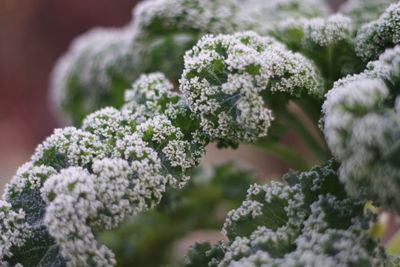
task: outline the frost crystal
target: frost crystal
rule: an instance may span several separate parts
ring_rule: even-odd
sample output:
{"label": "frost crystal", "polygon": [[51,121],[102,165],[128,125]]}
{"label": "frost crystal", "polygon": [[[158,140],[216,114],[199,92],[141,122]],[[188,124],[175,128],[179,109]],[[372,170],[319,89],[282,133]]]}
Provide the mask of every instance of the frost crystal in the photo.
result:
{"label": "frost crystal", "polygon": [[293,53],[284,48],[285,47],[270,37],[262,37],[250,32],[231,35],[204,36],[192,50],[187,52],[185,59],[185,68],[181,80],[181,90],[184,94],[192,111],[200,114],[202,127],[213,139],[228,140],[235,142],[242,140],[250,142],[267,135],[267,132],[273,118],[271,110],[265,106],[264,95],[281,93],[291,96],[298,97],[304,94],[319,95],[321,91],[319,76],[311,62],[299,54]]}

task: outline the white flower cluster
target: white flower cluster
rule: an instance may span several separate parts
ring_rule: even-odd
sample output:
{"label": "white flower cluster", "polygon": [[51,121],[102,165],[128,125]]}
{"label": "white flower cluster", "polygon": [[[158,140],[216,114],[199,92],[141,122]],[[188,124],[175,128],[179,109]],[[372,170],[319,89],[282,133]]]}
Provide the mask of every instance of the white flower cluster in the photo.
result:
{"label": "white flower cluster", "polygon": [[250,142],[260,137],[266,136],[269,127],[273,118],[271,110],[265,106],[264,94],[276,94],[281,93],[289,96],[298,97],[304,94],[318,95],[322,93],[322,88],[320,84],[319,75],[311,62],[301,55],[289,51],[280,43],[269,37],[261,37],[251,31],[232,35],[204,36],[196,46],[185,55],[185,66],[181,81],[181,89],[192,111],[200,115],[202,128],[214,139],[238,141],[242,140]]}
{"label": "white flower cluster", "polygon": [[372,21],[377,19],[384,10],[392,3],[398,2],[398,0],[378,0],[380,1],[374,0],[349,0],[340,5],[339,12],[348,16],[352,18],[353,23],[358,27],[365,23]]}
{"label": "white flower cluster", "polygon": [[387,48],[393,47],[400,43],[400,3],[390,5],[380,17],[376,20],[363,25],[357,34],[356,41],[356,50],[358,55],[363,58],[366,62],[377,59],[380,54]]}
{"label": "white flower cluster", "polygon": [[[76,123],[87,114],[108,104],[120,104],[111,100],[118,93],[114,91],[122,92],[136,77],[137,68],[135,52],[132,46],[132,41],[134,32],[131,26],[119,29],[115,28],[96,28],[75,39],[72,43],[67,53],[59,59],[53,71],[51,83],[51,97],[56,108],[63,111],[63,115]],[[79,108],[84,114],[77,117],[73,117]],[[123,84],[122,88],[115,88],[117,83]]]}
{"label": "white flower cluster", "polygon": [[[169,184],[182,187],[187,180],[186,170],[197,165],[203,153],[207,140],[200,132],[199,125],[178,94],[172,92],[173,87],[162,74],[151,74],[143,77],[133,86],[137,91],[128,91],[126,95],[128,102],[122,111],[110,107],[104,108],[87,116],[81,129],[70,127],[58,129],[38,147],[30,162],[21,167],[6,189],[3,213],[0,217],[5,219],[0,224],[1,236],[5,238],[5,249],[0,252],[0,260],[13,256],[10,252],[10,246],[22,247],[28,237],[24,231],[35,231],[32,238],[40,239],[43,233],[33,229],[44,227],[59,249],[62,257],[68,266],[84,266],[91,264],[98,266],[110,266],[115,264],[114,254],[107,248],[96,241],[96,232],[117,227],[126,217],[151,208],[158,204]],[[187,121],[192,121],[192,127],[188,127]],[[23,210],[10,210],[22,206]]]}
{"label": "white flower cluster", "polygon": [[396,105],[398,97],[396,91],[400,75],[400,46],[385,52],[378,61],[372,62],[364,73],[348,77],[336,83],[333,89],[327,93],[325,102],[323,106],[324,118],[324,132],[328,145],[336,158],[342,162],[340,169],[340,178],[344,182],[349,193],[356,196],[361,196],[378,201],[383,205],[391,208],[397,211],[400,204],[396,195],[400,186],[397,181],[400,176],[400,170],[398,166],[398,148],[397,144],[400,128],[400,117]]}
{"label": "white flower cluster", "polygon": [[[383,252],[377,242],[369,237],[369,224],[373,222],[373,215],[362,211],[363,202],[356,199],[351,199],[346,196],[336,174],[336,167],[332,164],[323,168],[315,168],[308,172],[300,174],[289,174],[287,178],[290,185],[275,182],[270,185],[261,186],[257,185],[251,187],[248,191],[248,196],[241,207],[229,213],[224,228],[230,241],[217,244],[212,250],[205,251],[205,255],[218,255],[218,257],[208,257],[213,266],[277,266],[365,266],[384,266],[387,262]],[[248,205],[250,200],[253,205]]]}

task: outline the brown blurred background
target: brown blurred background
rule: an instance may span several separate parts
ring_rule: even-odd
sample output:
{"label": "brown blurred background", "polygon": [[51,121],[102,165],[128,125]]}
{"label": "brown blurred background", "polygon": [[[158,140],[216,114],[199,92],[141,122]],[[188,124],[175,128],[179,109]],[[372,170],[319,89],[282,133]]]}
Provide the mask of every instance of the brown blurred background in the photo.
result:
{"label": "brown blurred background", "polygon": [[[91,28],[95,26],[121,26],[127,23],[131,18],[131,9],[139,0],[0,0],[0,166],[0,188],[15,172],[17,167],[28,160],[36,145],[52,132],[54,128],[62,126],[57,121],[48,104],[48,81],[51,70],[58,57],[66,51],[72,39]],[[268,158],[260,151],[256,151],[244,146],[239,152],[217,152],[211,147],[214,157],[208,158],[206,162],[211,162],[215,159],[220,162],[228,158],[239,160],[245,164],[261,166],[261,174],[278,176],[287,170],[286,166],[274,159]],[[342,0],[333,0],[335,7]]]}

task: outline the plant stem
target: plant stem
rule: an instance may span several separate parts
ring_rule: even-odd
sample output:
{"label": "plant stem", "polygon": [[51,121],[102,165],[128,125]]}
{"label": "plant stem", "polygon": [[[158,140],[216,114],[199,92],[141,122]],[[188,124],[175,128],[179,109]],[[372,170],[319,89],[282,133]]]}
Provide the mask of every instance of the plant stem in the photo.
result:
{"label": "plant stem", "polygon": [[287,110],[286,108],[279,110],[276,115],[281,120],[286,122],[288,127],[291,127],[302,139],[313,153],[317,159],[323,162],[329,159],[329,152],[326,148],[321,145],[317,139],[311,132],[308,126],[305,125],[300,118],[299,118]]}
{"label": "plant stem", "polygon": [[307,170],[312,166],[306,161],[304,159],[299,153],[295,151],[289,146],[283,143],[278,142],[274,140],[270,140],[267,138],[263,138],[254,143],[254,145],[265,150],[271,154],[286,162],[289,166],[297,170],[301,170],[302,171]]}

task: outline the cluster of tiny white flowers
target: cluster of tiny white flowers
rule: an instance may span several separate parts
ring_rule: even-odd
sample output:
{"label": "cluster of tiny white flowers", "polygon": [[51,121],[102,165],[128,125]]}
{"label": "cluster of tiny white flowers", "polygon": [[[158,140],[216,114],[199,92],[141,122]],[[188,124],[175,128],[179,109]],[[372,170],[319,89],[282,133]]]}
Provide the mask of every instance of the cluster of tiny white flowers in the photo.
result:
{"label": "cluster of tiny white flowers", "polygon": [[[135,73],[134,51],[132,48],[132,40],[134,32],[130,26],[120,29],[114,28],[96,28],[77,38],[73,41],[67,53],[59,59],[52,73],[51,88],[51,97],[55,107],[62,111],[66,105],[70,105],[73,100],[68,98],[78,93],[85,96],[78,100],[84,102],[81,108],[86,109],[90,112],[95,108],[99,108],[96,104],[96,96],[109,91],[112,87],[112,80],[111,69],[114,75],[118,75],[131,83],[135,77],[131,74]],[[71,114],[65,111],[63,115],[68,118]],[[80,88],[72,88],[76,86]]]}
{"label": "cluster of tiny white flowers", "polygon": [[396,3],[398,4],[393,4],[376,20],[363,25],[358,32],[356,39],[356,48],[357,54],[361,57],[366,61],[375,60],[385,49],[389,47],[393,47],[400,43],[400,29],[399,25],[400,21],[400,3]]}
{"label": "cluster of tiny white flowers", "polygon": [[321,93],[319,76],[312,63],[302,56],[286,50],[283,45],[269,37],[261,37],[251,31],[232,35],[204,36],[193,49],[187,52],[185,59],[185,67],[181,82],[181,89],[192,111],[200,114],[202,128],[213,138],[218,139],[231,140],[235,142],[242,140],[251,142],[260,137],[266,136],[273,117],[270,109],[266,107],[261,93],[265,91],[274,93],[281,92],[294,96],[299,96],[304,93],[313,94]]}
{"label": "cluster of tiny white flowers", "polygon": [[11,251],[10,251],[13,246],[19,247],[23,245],[26,239],[30,238],[30,229],[27,223],[25,223],[25,215],[24,210],[20,209],[16,211],[12,209],[11,205],[6,201],[0,200],[0,222],[1,220],[0,229],[1,234],[0,237],[0,264],[5,257],[11,257],[12,255]]}

